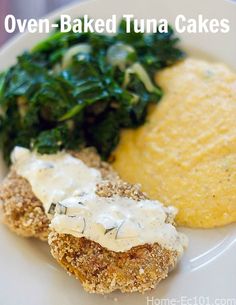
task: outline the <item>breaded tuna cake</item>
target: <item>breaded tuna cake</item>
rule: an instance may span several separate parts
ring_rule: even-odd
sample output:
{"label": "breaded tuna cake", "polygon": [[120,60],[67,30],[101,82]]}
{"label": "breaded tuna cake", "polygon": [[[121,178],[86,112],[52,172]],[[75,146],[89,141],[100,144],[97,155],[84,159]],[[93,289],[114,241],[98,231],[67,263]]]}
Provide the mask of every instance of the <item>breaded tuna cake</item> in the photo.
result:
{"label": "breaded tuna cake", "polygon": [[[3,221],[12,231],[21,236],[26,237],[35,237],[43,240],[47,240],[49,229],[49,225],[50,221],[41,202],[33,193],[30,183],[24,178],[17,174],[13,165],[10,169],[9,173],[0,186],[0,196],[2,216]],[[117,176],[108,163],[102,161],[94,149],[90,148],[86,148],[79,152],[73,151],[69,153],[75,157],[83,161],[87,166],[99,169],[104,179],[115,179]]]}
{"label": "breaded tuna cake", "polygon": [[[184,236],[178,241],[181,246],[181,251],[170,249],[155,242],[135,246],[126,251],[113,251],[103,246],[96,242],[84,237],[79,238],[70,234],[60,234],[53,227],[49,235],[49,243],[52,255],[65,270],[70,274],[74,275],[81,283],[85,290],[91,293],[96,293],[103,294],[118,290],[122,292],[143,292],[154,288],[160,281],[168,276],[168,272],[175,267],[186,245],[186,240]],[[97,186],[96,192],[98,196],[105,198],[106,197],[118,196],[131,198],[137,202],[147,199],[146,195],[140,191],[139,185],[131,185],[120,180],[121,181],[103,183]],[[171,209],[166,213],[166,224],[173,225],[175,215]]]}

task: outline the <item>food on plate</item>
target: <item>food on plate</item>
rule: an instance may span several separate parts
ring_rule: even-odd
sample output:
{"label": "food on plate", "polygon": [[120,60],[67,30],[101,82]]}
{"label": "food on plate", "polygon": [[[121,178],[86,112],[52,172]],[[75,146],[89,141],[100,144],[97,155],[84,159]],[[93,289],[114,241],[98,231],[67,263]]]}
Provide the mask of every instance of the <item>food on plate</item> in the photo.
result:
{"label": "food on plate", "polygon": [[[74,206],[75,198],[70,198],[61,203],[68,207],[67,215],[56,215],[52,221],[52,230],[49,235],[49,243],[52,254],[61,265],[71,274],[75,275],[81,282],[85,290],[94,293],[109,293],[117,289],[123,292],[142,292],[154,288],[162,279],[166,278],[170,270],[175,267],[187,244],[186,236],[177,232],[173,223],[176,210],[170,207],[166,208],[156,201],[151,201],[136,187],[120,181],[114,183],[108,182],[97,187],[96,195],[79,199],[81,203],[76,210]],[[97,209],[92,209],[97,203]],[[82,214],[85,221],[80,218]],[[68,217],[73,217],[71,222]]]}
{"label": "food on plate", "polygon": [[3,152],[5,159],[9,161],[10,153],[16,145],[35,149],[40,153],[55,153],[59,150],[66,149],[78,150],[85,146],[95,146],[102,158],[107,158],[118,142],[120,129],[126,127],[136,127],[142,124],[145,120],[148,105],[159,101],[162,95],[162,91],[154,82],[155,71],[170,65],[183,58],[184,53],[176,47],[177,39],[170,27],[168,33],[143,34],[136,33],[132,30],[128,35],[125,31],[125,22],[122,20],[117,34],[113,36],[90,33],[63,33],[58,30],[34,47],[32,51],[27,51],[18,57],[16,64],[0,75],[0,105],[1,109],[0,120],[0,147]]}
{"label": "food on plate", "polygon": [[5,160],[11,165],[9,174],[0,187],[0,200],[2,204],[3,220],[10,229],[21,236],[38,238],[42,240],[48,239],[52,255],[68,272],[76,276],[88,292],[107,293],[117,290],[124,292],[145,291],[155,287],[177,263],[187,246],[187,238],[176,230],[174,222],[177,211],[173,206],[165,207],[157,200],[151,200],[142,192],[137,184],[132,185],[121,180],[108,163],[101,161],[107,159],[119,141],[121,128],[136,128],[144,123],[149,105],[158,103],[163,94],[162,90],[155,82],[155,72],[175,63],[184,57],[184,53],[175,46],[178,41],[170,27],[167,33],[143,34],[125,31],[126,23],[122,21],[117,34],[113,36],[90,33],[64,33],[57,31],[30,51],[24,53],[17,58],[17,63],[0,75],[0,144]]}
{"label": "food on plate", "polygon": [[[35,237],[43,240],[47,240],[49,230],[50,216],[48,213],[48,206],[43,206],[42,201],[34,193],[30,184],[27,179],[27,176],[17,170],[18,165],[17,158],[23,159],[24,157],[29,151],[22,148],[15,148],[13,155],[13,164],[9,173],[0,186],[0,199],[2,206],[3,221],[11,230],[20,235],[26,237]],[[84,162],[87,166],[98,169],[103,179],[116,179],[117,176],[108,163],[102,161],[94,149],[90,148],[81,150],[80,152],[69,152],[75,157]],[[46,160],[42,166],[42,174],[41,179],[50,179],[49,183],[53,183],[54,179],[57,179],[57,174],[62,174],[58,172],[52,177],[52,170],[49,177],[47,177],[49,170],[45,168]],[[52,185],[49,191],[54,192]],[[61,190],[62,190],[67,185],[62,185]],[[72,177],[77,177],[79,174],[76,174]],[[45,157],[43,159],[47,160],[49,158]]]}
{"label": "food on plate", "polygon": [[167,205],[171,204],[178,208],[179,212],[176,219],[177,224],[193,227],[209,228],[228,224],[236,220],[236,126],[235,122],[236,112],[236,74],[223,65],[190,58],[157,74],[156,80],[164,90],[165,94],[160,103],[150,109],[146,124],[136,130],[125,130],[122,134],[120,143],[114,154],[115,161],[113,165],[122,179],[131,183],[140,183],[143,190],[152,198],[156,198]]}
{"label": "food on plate", "polygon": [[7,225],[18,234],[46,239],[48,234],[52,254],[61,265],[80,280],[87,292],[108,293],[118,289],[124,292],[143,291],[154,288],[157,283],[168,275],[169,270],[175,266],[187,245],[187,238],[176,230],[174,221],[177,211],[174,207],[165,207],[158,201],[150,200],[140,190],[138,185],[131,185],[120,180],[118,176],[112,171],[108,164],[100,161],[96,154],[92,155],[86,152],[82,158],[80,153],[76,153],[75,157],[65,152],[47,155],[38,153],[25,148],[16,147],[12,154],[12,167],[11,172],[2,187],[0,197],[3,202],[3,209]]}

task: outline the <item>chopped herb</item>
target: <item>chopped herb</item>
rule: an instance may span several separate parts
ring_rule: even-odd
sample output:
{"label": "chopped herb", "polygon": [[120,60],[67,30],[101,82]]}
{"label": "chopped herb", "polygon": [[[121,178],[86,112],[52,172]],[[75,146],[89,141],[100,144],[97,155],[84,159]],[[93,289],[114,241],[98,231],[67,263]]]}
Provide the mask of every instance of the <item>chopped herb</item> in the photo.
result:
{"label": "chopped herb", "polygon": [[148,105],[159,101],[162,95],[162,90],[154,83],[154,74],[159,70],[174,63],[184,57],[184,53],[175,45],[178,41],[171,27],[169,27],[168,33],[138,34],[131,30],[130,34],[125,32],[125,21],[121,21],[118,32],[115,36],[101,35],[94,33],[62,33],[58,31],[51,34],[48,38],[37,45],[30,51],[24,53],[17,58],[17,63],[6,71],[0,74],[0,147],[3,151],[4,157],[10,163],[9,154],[16,145],[35,149],[40,153],[54,153],[62,149],[79,149],[86,146],[94,146],[104,159],[108,157],[119,141],[120,128],[136,128],[145,122]]}
{"label": "chopped herb", "polygon": [[113,228],[106,229],[104,233],[104,235],[105,235],[114,230],[115,229],[117,229],[117,227],[111,227]]}
{"label": "chopped herb", "polygon": [[137,225],[138,223],[139,228],[142,228],[141,224],[138,222]]}
{"label": "chopped herb", "polygon": [[59,214],[66,215],[67,213],[67,207],[61,204],[62,203],[57,203],[56,208],[56,212]]}
{"label": "chopped herb", "polygon": [[119,238],[118,237],[118,234],[121,228],[125,222],[125,220],[121,222],[117,229],[116,236],[115,234],[115,239]]}
{"label": "chopped herb", "polygon": [[58,204],[54,203],[51,203],[51,204],[48,210],[48,214],[54,215],[55,213],[56,205]]}
{"label": "chopped herb", "polygon": [[86,221],[84,216],[83,219],[84,226],[81,232],[81,234],[83,234],[86,228]]}

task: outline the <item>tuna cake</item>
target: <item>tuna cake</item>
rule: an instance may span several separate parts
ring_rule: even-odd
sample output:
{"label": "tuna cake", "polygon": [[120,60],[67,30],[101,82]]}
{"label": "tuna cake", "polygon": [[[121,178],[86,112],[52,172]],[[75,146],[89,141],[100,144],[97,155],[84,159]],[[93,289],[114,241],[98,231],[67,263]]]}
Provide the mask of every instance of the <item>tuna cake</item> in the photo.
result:
{"label": "tuna cake", "polygon": [[[18,174],[17,175],[16,167],[13,163],[8,174],[0,186],[0,196],[2,217],[3,221],[12,231],[21,236],[26,237],[34,237],[46,241],[48,237],[50,218],[41,201],[36,197],[28,180]],[[97,168],[101,173],[102,178],[116,180],[117,176],[108,163],[102,161],[94,148],[88,148],[77,152],[71,151],[70,154],[77,158],[90,167]]]}
{"label": "tuna cake", "polygon": [[170,270],[174,268],[181,257],[187,245],[187,240],[186,236],[176,231],[174,224],[174,219],[177,211],[171,207],[164,207],[160,202],[148,200],[136,185],[131,185],[121,181],[102,183],[97,186],[95,194],[87,194],[78,198],[74,197],[64,200],[60,204],[66,208],[66,212],[54,214],[51,225],[51,231],[49,235],[49,243],[53,257],[71,274],[80,280],[85,290],[91,293],[105,294],[117,290],[124,292],[143,292],[155,288],[159,282],[167,277]]}
{"label": "tuna cake", "polygon": [[171,204],[178,208],[179,212],[176,219],[177,224],[191,227],[210,228],[228,224],[236,221],[236,126],[235,122],[236,112],[236,75],[222,64],[215,64],[190,58],[157,74],[157,80],[163,89],[165,94],[160,103],[151,109],[145,124],[136,130],[127,130],[123,131],[120,143],[114,154],[114,167],[122,178],[131,183],[140,183],[143,189],[151,198],[159,200],[167,205]]}

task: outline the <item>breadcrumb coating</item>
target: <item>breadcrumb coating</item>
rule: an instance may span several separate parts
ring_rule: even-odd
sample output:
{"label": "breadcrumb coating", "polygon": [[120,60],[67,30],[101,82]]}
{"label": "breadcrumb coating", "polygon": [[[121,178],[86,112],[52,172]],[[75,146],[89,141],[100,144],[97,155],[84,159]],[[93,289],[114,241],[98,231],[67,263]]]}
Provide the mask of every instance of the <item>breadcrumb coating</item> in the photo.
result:
{"label": "breadcrumb coating", "polygon": [[169,270],[177,263],[177,253],[166,249],[156,243],[152,245],[147,244],[135,247],[125,252],[117,252],[111,251],[101,246],[97,243],[84,238],[77,238],[71,235],[65,234],[59,234],[53,231],[49,235],[49,243],[51,248],[51,252],[53,256],[63,268],[80,280],[85,290],[91,293],[98,293],[102,294],[109,293],[118,289],[124,292],[143,292],[152,289],[163,279],[167,277]]}
{"label": "breadcrumb coating", "polygon": [[[118,289],[124,292],[142,292],[154,288],[160,280],[164,279],[168,275],[168,271],[174,267],[178,259],[178,255],[176,251],[167,250],[156,243],[151,245],[147,244],[134,247],[127,251],[123,252],[115,252],[107,249],[95,242],[84,238],[78,238],[68,234],[60,234],[52,230],[49,235],[49,243],[53,257],[59,262],[59,264],[67,270],[69,274],[73,274],[82,284],[85,290],[91,293],[98,293],[102,294],[109,293]],[[131,185],[121,181],[103,183],[97,187],[97,194],[104,197],[109,197],[113,194],[132,198],[136,200],[141,200],[147,197],[142,193],[137,185]]]}
{"label": "breadcrumb coating", "polygon": [[[45,212],[42,204],[33,193],[29,182],[25,179],[17,174],[12,166],[9,173],[0,186],[0,198],[3,222],[14,232],[19,235],[25,237],[34,237],[43,240],[47,240],[49,229],[49,224],[50,222]],[[108,163],[101,161],[99,156],[93,148],[86,148],[77,152],[76,151],[70,152],[73,156],[80,159],[88,166],[99,169],[104,179],[110,179],[114,180],[118,179],[118,175],[114,172]]]}
{"label": "breadcrumb coating", "polygon": [[35,196],[32,191],[31,186],[27,180],[17,175],[15,171],[12,168],[2,184],[0,188],[0,200],[2,204],[3,218],[3,222],[13,231],[17,234],[26,237],[34,237],[38,238],[42,240],[47,240],[49,229],[49,220],[46,215],[42,203]]}
{"label": "breadcrumb coating", "polygon": [[120,179],[116,179],[116,180],[105,181],[101,183],[98,184],[96,190],[96,194],[101,197],[111,197],[115,195],[117,195],[123,197],[128,197],[134,200],[138,201],[147,199],[147,197],[145,193],[141,192],[141,186],[137,184],[133,185],[130,184],[125,182]]}

